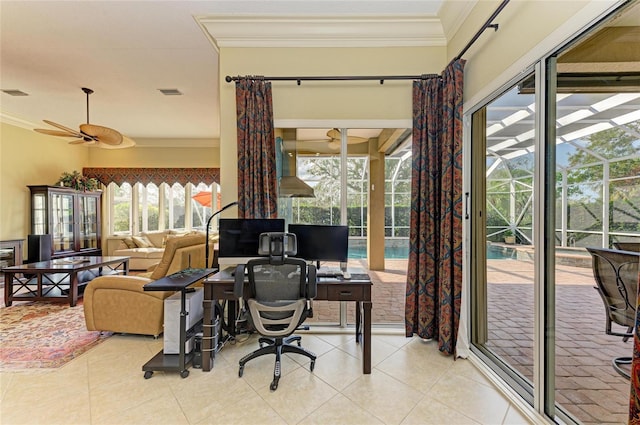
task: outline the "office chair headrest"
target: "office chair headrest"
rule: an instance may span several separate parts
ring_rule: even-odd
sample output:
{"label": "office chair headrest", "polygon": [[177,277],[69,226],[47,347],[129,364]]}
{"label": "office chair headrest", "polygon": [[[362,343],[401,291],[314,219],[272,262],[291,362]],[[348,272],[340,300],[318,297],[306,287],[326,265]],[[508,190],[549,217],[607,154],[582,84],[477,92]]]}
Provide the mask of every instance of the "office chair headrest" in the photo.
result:
{"label": "office chair headrest", "polygon": [[260,234],[258,251],[259,255],[268,255],[272,263],[280,263],[288,256],[297,254],[297,242],[295,234],[282,232],[269,232]]}

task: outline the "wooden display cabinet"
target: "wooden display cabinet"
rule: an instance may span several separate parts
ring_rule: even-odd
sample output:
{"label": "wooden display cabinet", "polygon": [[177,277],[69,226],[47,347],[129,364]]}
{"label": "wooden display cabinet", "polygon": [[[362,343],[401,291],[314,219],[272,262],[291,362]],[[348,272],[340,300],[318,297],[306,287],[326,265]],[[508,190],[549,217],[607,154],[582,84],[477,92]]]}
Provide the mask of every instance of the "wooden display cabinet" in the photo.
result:
{"label": "wooden display cabinet", "polygon": [[80,191],[65,187],[37,185],[39,186],[28,186],[31,192],[31,234],[52,234],[52,258],[56,258],[77,255],[101,255],[101,191],[88,192]]}

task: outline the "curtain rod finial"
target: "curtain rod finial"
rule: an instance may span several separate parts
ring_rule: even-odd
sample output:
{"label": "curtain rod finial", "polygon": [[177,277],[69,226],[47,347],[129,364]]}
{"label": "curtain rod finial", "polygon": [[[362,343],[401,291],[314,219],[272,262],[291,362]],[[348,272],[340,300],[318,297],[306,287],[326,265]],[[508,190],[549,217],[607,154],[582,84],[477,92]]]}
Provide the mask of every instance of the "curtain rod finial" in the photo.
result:
{"label": "curtain rod finial", "polygon": [[230,76],[226,76],[225,79],[226,82],[228,83],[232,81],[234,79]]}

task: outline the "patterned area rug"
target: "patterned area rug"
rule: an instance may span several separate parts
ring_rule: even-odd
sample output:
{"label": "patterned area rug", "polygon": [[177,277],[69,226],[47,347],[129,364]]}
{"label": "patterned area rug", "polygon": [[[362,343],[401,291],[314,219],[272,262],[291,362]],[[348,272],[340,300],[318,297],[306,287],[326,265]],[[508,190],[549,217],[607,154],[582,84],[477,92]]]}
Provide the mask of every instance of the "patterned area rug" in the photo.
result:
{"label": "patterned area rug", "polygon": [[0,308],[0,370],[11,370],[41,368],[58,368],[108,338],[112,334],[93,331],[87,331],[84,319],[84,312],[81,302],[75,308],[63,303],[53,303],[40,302],[36,303],[17,304],[10,307]]}

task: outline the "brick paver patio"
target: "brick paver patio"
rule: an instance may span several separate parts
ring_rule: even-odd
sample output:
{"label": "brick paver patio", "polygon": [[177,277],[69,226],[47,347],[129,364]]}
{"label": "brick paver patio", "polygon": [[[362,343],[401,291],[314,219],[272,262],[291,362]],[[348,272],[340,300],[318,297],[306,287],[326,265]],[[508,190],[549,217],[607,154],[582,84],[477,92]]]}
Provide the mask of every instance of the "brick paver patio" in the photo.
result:
{"label": "brick paver patio", "polygon": [[[621,338],[605,335],[605,313],[603,303],[595,289],[591,268],[556,265],[556,367],[555,371],[556,401],[580,421],[586,424],[624,424],[627,420],[630,383],[613,370],[611,363],[613,357],[631,355],[632,341],[624,343]],[[510,260],[488,260],[488,330],[489,338],[486,345],[503,360],[531,382],[533,378],[533,262]],[[385,271],[368,271],[373,281],[373,323],[404,324],[404,300],[407,260],[388,260]],[[353,261],[353,266],[363,266],[363,263]],[[349,309],[348,318],[354,317]],[[333,317],[338,317],[336,310]]]}

